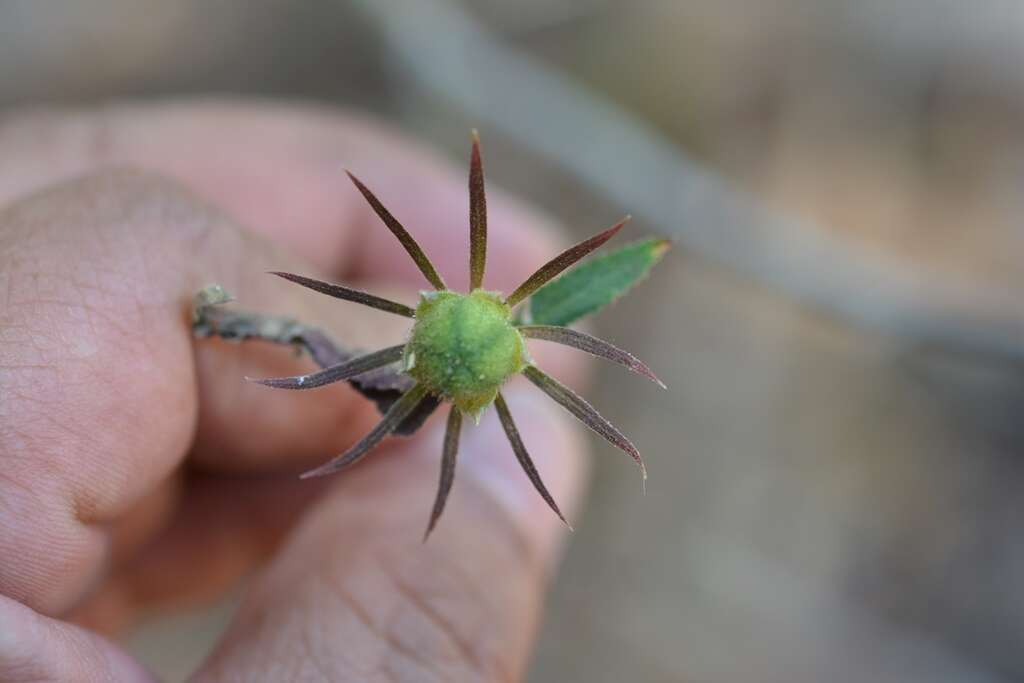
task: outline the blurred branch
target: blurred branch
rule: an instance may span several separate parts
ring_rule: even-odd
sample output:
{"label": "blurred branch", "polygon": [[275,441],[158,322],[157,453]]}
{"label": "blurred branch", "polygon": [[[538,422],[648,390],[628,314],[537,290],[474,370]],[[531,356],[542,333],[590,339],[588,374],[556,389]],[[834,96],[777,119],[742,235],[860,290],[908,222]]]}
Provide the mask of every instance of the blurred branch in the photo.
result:
{"label": "blurred branch", "polygon": [[876,327],[907,340],[1024,360],[1024,311],[1013,292],[931,276],[925,271],[909,270],[903,262],[867,252],[837,234],[768,212],[720,177],[694,163],[668,139],[631,114],[527,54],[505,46],[454,3],[443,0],[354,0],[354,4],[375,24],[398,71],[427,94],[447,100],[466,112],[475,122],[492,125],[538,155],[556,162],[622,208],[664,230],[689,252],[728,267],[801,303],[859,324]]}

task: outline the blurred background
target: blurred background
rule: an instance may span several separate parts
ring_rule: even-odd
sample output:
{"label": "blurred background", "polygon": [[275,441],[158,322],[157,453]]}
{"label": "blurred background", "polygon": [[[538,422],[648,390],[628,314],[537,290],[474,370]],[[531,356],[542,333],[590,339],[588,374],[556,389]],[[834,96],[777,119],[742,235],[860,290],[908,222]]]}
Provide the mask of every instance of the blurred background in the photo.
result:
{"label": "blurred background", "polygon": [[[1024,6],[1015,0],[715,0],[303,0],[4,1],[0,3],[0,105],[85,102],[186,93],[236,93],[321,101],[372,112],[418,134],[463,163],[467,129],[477,125],[486,137],[491,179],[547,208],[582,238],[628,210],[636,219],[634,231],[672,236],[678,246],[631,300],[600,315],[598,331],[648,361],[671,388],[665,393],[605,367],[591,398],[643,449],[652,477],[644,498],[629,463],[600,445],[592,494],[553,589],[530,680],[688,682],[1007,681],[1024,679],[1024,309]],[[181,679],[200,659],[231,611],[223,606],[154,621],[129,637],[132,649],[171,680]]]}

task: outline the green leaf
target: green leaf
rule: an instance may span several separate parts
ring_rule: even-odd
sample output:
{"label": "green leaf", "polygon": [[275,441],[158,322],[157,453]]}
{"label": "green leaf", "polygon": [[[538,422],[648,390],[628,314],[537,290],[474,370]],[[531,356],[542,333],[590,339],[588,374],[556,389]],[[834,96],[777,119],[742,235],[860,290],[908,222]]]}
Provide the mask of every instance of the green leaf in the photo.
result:
{"label": "green leaf", "polygon": [[583,263],[542,287],[528,300],[529,311],[526,322],[536,325],[554,325],[565,326],[595,312],[614,301],[643,279],[669,248],[670,241],[662,239],[649,239],[628,244],[615,251]]}

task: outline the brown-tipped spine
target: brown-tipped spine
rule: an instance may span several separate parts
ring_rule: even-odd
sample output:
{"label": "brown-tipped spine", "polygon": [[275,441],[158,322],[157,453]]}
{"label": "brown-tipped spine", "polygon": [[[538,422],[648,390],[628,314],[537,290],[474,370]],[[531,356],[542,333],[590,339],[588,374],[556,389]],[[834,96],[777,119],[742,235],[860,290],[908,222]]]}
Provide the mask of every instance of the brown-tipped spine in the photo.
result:
{"label": "brown-tipped spine", "polygon": [[487,239],[487,217],[484,174],[481,157],[479,134],[473,129],[469,182],[470,216],[470,290],[481,288],[483,284],[486,261]]}
{"label": "brown-tipped spine", "polygon": [[546,325],[524,325],[517,328],[522,335],[527,338],[553,342],[569,346],[620,365],[635,373],[645,377],[663,388],[667,388],[648,366],[631,354],[602,339],[593,336],[567,327]]}
{"label": "brown-tipped spine", "polygon": [[646,468],[636,447],[613,425],[596,411],[592,406],[570,389],[531,364],[522,373],[532,382],[592,430],[613,445],[630,455],[641,469],[642,475],[646,481]]}
{"label": "brown-tipped spine", "polygon": [[628,215],[620,222],[608,229],[567,249],[543,265],[506,298],[506,304],[513,307],[527,298],[549,281],[599,247],[610,239],[631,219]]}
{"label": "brown-tipped spine", "polygon": [[394,430],[427,396],[427,389],[420,385],[416,385],[395,402],[382,419],[369,433],[347,451],[321,466],[302,474],[300,478],[307,478],[326,475],[336,472],[357,462]]}
{"label": "brown-tipped spine", "polygon": [[395,217],[390,213],[370,190],[356,177],[350,172],[346,171],[348,176],[385,225],[399,241],[426,278],[438,291],[447,289],[446,285],[434,266],[413,237]]}
{"label": "brown-tipped spine", "polygon": [[567,527],[572,531],[572,527],[567,521],[544,484],[522,440],[505,400],[499,391],[495,400],[495,406],[500,420],[513,451],[527,476],[543,499]]}
{"label": "brown-tipped spine", "polygon": [[442,455],[439,484],[429,523],[423,539],[425,542],[433,530],[442,513],[453,482],[462,423],[462,412],[452,405],[447,423]]}
{"label": "brown-tipped spine", "polygon": [[271,274],[332,297],[357,303],[383,311],[411,318],[415,316],[415,310],[409,306],[341,285],[326,282],[303,276],[290,273],[273,271]]}
{"label": "brown-tipped spine", "polygon": [[405,344],[386,348],[382,350],[353,358],[349,360],[310,374],[288,377],[259,379],[245,378],[249,381],[269,387],[294,390],[307,390],[349,379],[370,371],[398,361],[402,358]]}

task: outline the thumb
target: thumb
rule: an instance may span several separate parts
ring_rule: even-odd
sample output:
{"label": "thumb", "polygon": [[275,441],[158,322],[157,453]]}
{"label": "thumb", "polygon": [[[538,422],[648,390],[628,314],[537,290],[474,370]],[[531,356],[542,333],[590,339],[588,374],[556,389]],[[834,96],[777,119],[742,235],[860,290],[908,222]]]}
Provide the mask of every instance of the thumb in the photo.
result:
{"label": "thumb", "polygon": [[[197,680],[304,680],[312,678],[336,681],[397,680],[517,680],[522,677],[538,622],[544,590],[565,528],[536,492],[519,467],[495,413],[489,410],[479,426],[465,425],[454,487],[445,513],[428,542],[422,540],[438,477],[443,421],[434,419],[424,437],[406,442],[339,477],[335,488],[308,514],[274,562],[254,581],[225,637],[197,675]],[[556,406],[530,387],[513,384],[504,394],[550,491],[571,519],[583,478],[582,442]]]}
{"label": "thumb", "polygon": [[111,642],[93,633],[69,624],[47,617],[12,599],[0,595],[0,680],[9,683],[26,683],[40,681],[80,681],[84,683],[107,681],[118,681],[126,683],[155,683],[155,679],[137,662]]}

